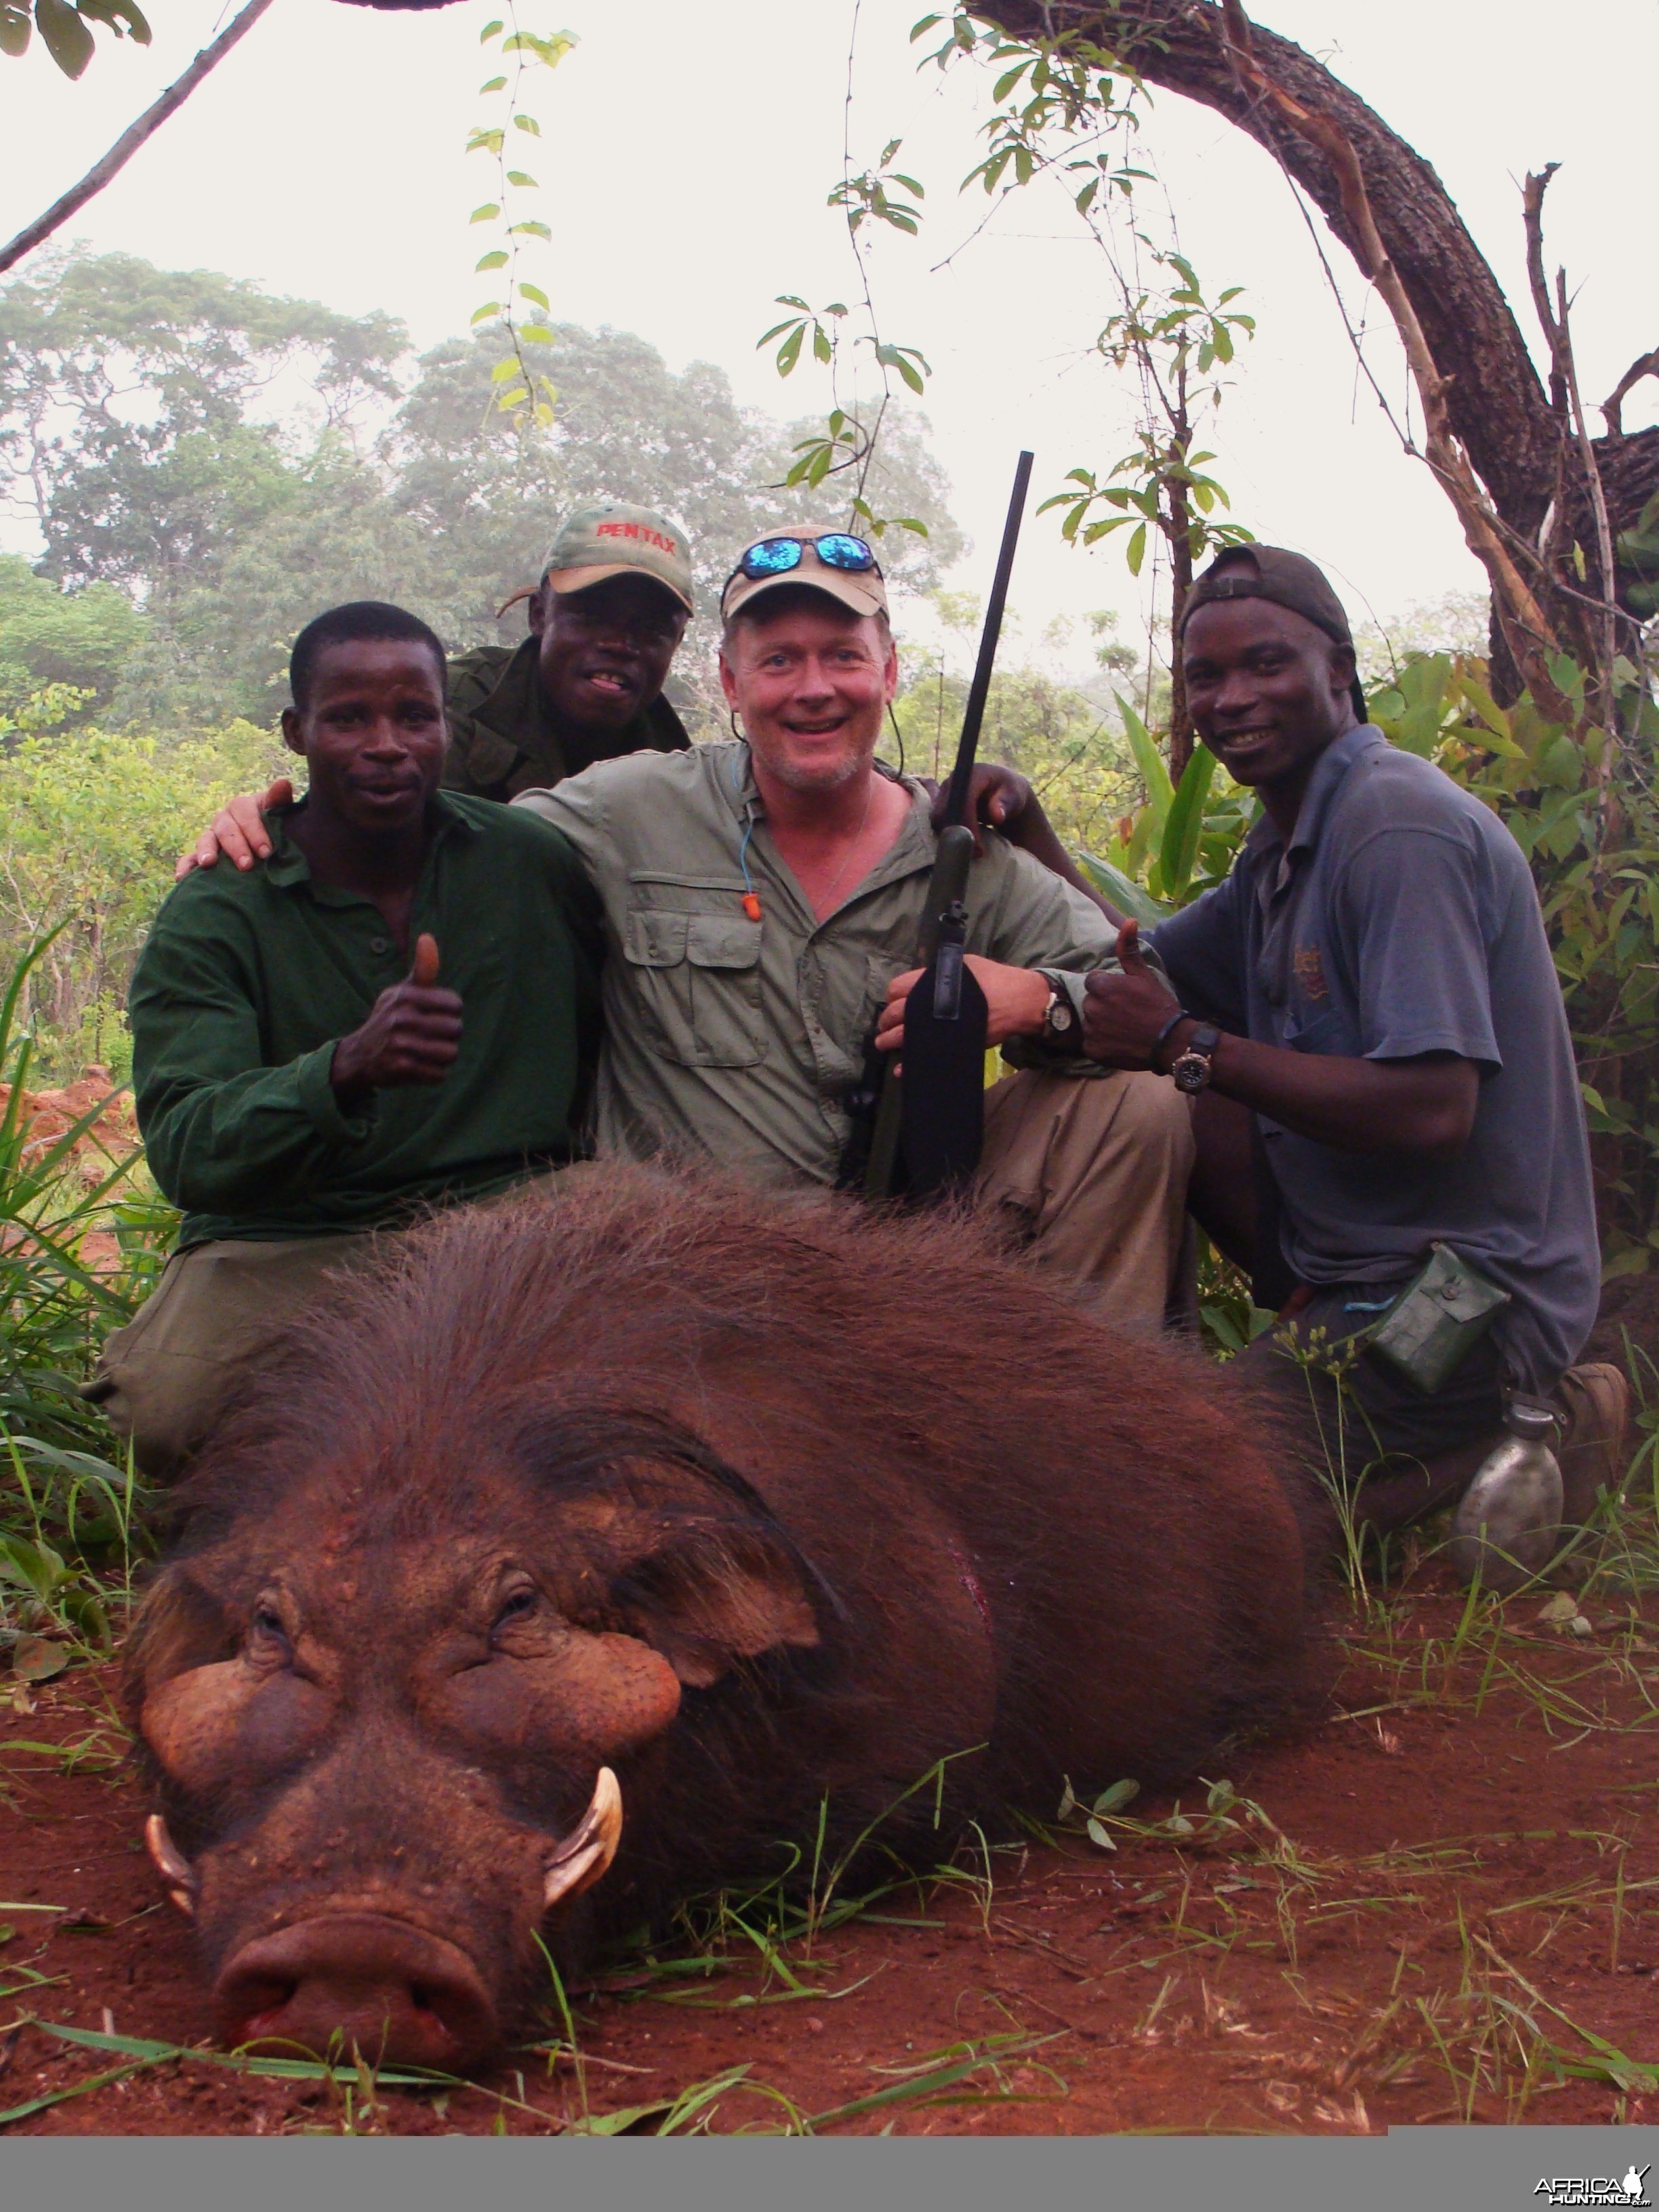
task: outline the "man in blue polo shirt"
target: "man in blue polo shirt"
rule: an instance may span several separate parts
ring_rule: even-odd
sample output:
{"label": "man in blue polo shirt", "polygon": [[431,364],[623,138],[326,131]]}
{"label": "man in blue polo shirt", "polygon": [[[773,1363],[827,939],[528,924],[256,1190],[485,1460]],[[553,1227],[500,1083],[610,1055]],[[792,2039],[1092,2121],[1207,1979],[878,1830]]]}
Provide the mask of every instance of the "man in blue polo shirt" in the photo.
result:
{"label": "man in blue polo shirt", "polygon": [[[1559,1518],[1575,1526],[1620,1477],[1628,1397],[1618,1370],[1573,1365],[1596,1316],[1600,1265],[1587,1139],[1565,1015],[1526,859],[1498,817],[1429,763],[1395,747],[1366,723],[1346,617],[1336,594],[1312,562],[1279,549],[1248,544],[1224,551],[1193,589],[1180,639],[1189,706],[1200,738],[1263,807],[1226,882],[1151,933],[1185,1011],[1176,1016],[1123,931],[1123,971],[1088,979],[1085,1048],[1108,1066],[1158,1068],[1196,1097],[1209,1090],[1252,1111],[1289,1294],[1281,1329],[1259,1340],[1239,1365],[1315,1424],[1323,1455],[1358,1485],[1358,1516],[1386,1530],[1460,1497],[1503,1433],[1553,1422],[1565,1494]],[[1449,1301],[1462,1314],[1486,1299],[1496,1317],[1432,1390],[1402,1371],[1369,1341],[1438,1248],[1462,1278]],[[1494,1500],[1489,1480],[1479,1493],[1480,1522],[1511,1565],[1492,1559],[1468,1510],[1453,1527],[1460,1563],[1501,1583],[1550,1556],[1557,1527],[1525,1481]]]}

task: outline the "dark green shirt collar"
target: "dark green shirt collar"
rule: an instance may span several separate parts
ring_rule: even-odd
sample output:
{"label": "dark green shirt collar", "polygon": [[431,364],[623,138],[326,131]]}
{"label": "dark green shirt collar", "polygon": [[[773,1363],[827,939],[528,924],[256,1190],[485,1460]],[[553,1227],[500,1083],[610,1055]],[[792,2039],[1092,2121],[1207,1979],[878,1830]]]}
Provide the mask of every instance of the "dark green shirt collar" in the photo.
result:
{"label": "dark green shirt collar", "polygon": [[[310,881],[309,864],[304,854],[288,833],[287,822],[307,804],[303,797],[264,812],[262,818],[272,840],[272,854],[264,866],[267,880],[275,885],[286,886]],[[430,829],[426,855],[440,842],[455,835],[469,839],[477,835],[477,826],[441,790],[434,793],[428,803]]]}

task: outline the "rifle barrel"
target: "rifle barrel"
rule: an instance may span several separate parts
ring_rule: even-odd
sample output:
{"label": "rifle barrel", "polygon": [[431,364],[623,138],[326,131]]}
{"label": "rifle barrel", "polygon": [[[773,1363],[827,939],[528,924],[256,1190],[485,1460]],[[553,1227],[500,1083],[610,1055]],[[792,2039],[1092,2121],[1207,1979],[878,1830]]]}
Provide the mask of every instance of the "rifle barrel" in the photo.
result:
{"label": "rifle barrel", "polygon": [[965,823],[969,783],[995,659],[1008,588],[1033,465],[1033,453],[1023,450],[1018,457],[1013,488],[981,638],[977,660],[966,707],[957,757],[948,788],[946,822],[953,825]]}

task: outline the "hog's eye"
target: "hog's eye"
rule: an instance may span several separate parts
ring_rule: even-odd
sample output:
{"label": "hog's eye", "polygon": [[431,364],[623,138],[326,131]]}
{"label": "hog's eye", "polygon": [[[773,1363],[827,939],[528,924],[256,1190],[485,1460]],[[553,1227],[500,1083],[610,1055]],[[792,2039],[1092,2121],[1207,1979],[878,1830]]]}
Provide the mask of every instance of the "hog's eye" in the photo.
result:
{"label": "hog's eye", "polygon": [[262,1601],[255,1606],[252,1617],[250,1643],[256,1648],[262,1648],[268,1653],[275,1649],[285,1651],[289,1644],[288,1634],[280,1615],[273,1605]]}
{"label": "hog's eye", "polygon": [[533,1586],[526,1584],[510,1590],[501,1599],[493,1626],[493,1633],[497,1633],[534,1613],[539,1605],[539,1593]]}

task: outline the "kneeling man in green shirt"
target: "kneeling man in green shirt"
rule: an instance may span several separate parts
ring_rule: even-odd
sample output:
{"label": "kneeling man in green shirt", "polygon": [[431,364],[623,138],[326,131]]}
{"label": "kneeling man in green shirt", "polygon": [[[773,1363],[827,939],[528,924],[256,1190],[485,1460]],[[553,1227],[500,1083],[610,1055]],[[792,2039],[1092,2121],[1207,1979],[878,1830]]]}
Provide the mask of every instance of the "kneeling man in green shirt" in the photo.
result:
{"label": "kneeling man in green shirt", "polygon": [[583,868],[563,835],[529,812],[441,790],[447,749],[442,646],[427,625],[399,608],[362,602],[320,615],[295,642],[283,737],[309,769],[308,795],[266,815],[274,851],[263,869],[192,872],[163,905],[137,965],[130,1000],[137,1116],[156,1183],[184,1214],[178,1246],[156,1291],[131,1326],[111,1335],[88,1394],[133,1441],[139,1466],[159,1479],[178,1471],[264,1338],[308,1299],[328,1269],[361,1265],[383,1238],[434,1206],[487,1199],[569,1159],[599,1036],[599,915]]}

